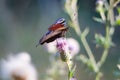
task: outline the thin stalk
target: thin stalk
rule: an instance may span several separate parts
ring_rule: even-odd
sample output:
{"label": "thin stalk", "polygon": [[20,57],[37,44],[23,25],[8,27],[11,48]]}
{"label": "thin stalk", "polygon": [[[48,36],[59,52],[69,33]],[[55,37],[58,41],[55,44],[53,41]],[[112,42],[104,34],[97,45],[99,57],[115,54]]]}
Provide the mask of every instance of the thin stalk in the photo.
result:
{"label": "thin stalk", "polygon": [[120,0],[117,0],[114,4],[113,6],[115,7],[119,4]]}
{"label": "thin stalk", "polygon": [[112,27],[114,24],[114,14],[113,10],[114,6],[114,0],[110,0],[110,6],[109,11],[110,23]]}
{"label": "thin stalk", "polygon": [[[99,62],[98,63],[99,70],[101,67],[104,63],[108,55],[110,45],[109,47],[109,43],[110,38],[109,31],[109,25],[108,27],[109,23],[109,19],[106,23],[106,35],[105,39],[106,39],[104,46],[104,50],[102,54],[102,56]],[[109,14],[108,13],[108,15],[109,15]],[[108,19],[108,18],[107,17],[107,19]]]}
{"label": "thin stalk", "polygon": [[101,67],[104,63],[108,55],[109,49],[107,48],[105,48],[102,54],[102,56],[98,64],[99,70]]}
{"label": "thin stalk", "polygon": [[107,16],[106,27],[106,35],[105,39],[106,39],[104,46],[104,50],[102,54],[102,56],[99,62],[98,63],[99,68],[101,68],[101,67],[104,63],[107,57],[109,52],[110,44],[112,36],[110,34],[110,26],[113,27],[112,24],[113,26],[114,20],[113,7],[113,1],[115,0],[110,0],[110,4]]}
{"label": "thin stalk", "polygon": [[[99,70],[100,70],[102,66],[106,60],[106,59],[108,55],[110,45],[109,44],[110,37],[109,32],[109,25],[108,27],[109,23],[108,25],[106,21],[106,35],[105,39],[106,39],[104,46],[104,50],[102,54],[102,56],[99,62],[98,63]],[[96,76],[96,79],[94,80],[100,80],[101,76],[99,76],[99,71]]]}
{"label": "thin stalk", "polygon": [[99,71],[96,76],[95,80],[100,80],[100,79],[102,75],[101,71],[100,73]]}
{"label": "thin stalk", "polygon": [[[83,45],[91,61],[93,65],[93,67],[96,73],[98,70],[94,56],[90,48],[86,39],[86,36],[87,34],[83,32],[81,32],[79,23],[78,18],[78,14],[75,15],[77,16],[74,16],[75,20],[73,20],[74,19],[70,16],[72,15],[69,15],[71,18],[73,23],[74,29],[77,34],[82,42]],[[79,12],[74,12],[77,13],[78,13]]]}
{"label": "thin stalk", "polygon": [[98,71],[98,67],[97,67],[95,59],[91,50],[87,42],[85,37],[84,36],[82,37],[81,35],[81,40],[86,51],[93,65],[93,67],[96,73]]}
{"label": "thin stalk", "polygon": [[[69,16],[70,16],[72,22],[71,23],[76,33],[77,34],[82,42],[82,43],[91,61],[91,62],[93,64],[93,67],[96,73],[98,71],[97,64],[96,64],[96,61],[92,52],[92,50],[90,48],[86,39],[86,35],[84,34],[84,32],[81,32],[80,25],[79,25],[79,20],[78,20],[78,8],[77,8],[77,0],[71,0],[71,2],[69,0],[66,1],[66,10]],[[70,5],[70,3],[72,4]],[[68,3],[69,3],[69,4]],[[71,7],[72,6],[72,7]]]}
{"label": "thin stalk", "polygon": [[106,21],[106,18],[104,12],[100,12],[101,17],[104,22]]}
{"label": "thin stalk", "polygon": [[73,77],[73,73],[71,77],[72,70],[73,64],[74,63],[70,60],[69,59],[66,63],[69,71],[68,76],[68,80],[69,80]]}

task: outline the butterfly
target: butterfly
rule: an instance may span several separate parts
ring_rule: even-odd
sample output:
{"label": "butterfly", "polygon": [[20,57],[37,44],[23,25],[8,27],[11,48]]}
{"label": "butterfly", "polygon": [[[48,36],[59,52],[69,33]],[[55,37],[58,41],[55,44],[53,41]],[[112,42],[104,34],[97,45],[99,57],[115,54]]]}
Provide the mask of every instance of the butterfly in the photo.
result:
{"label": "butterfly", "polygon": [[36,46],[36,48],[39,44],[43,45],[45,43],[49,43],[57,39],[57,38],[64,37],[68,29],[67,25],[66,27],[66,22],[64,18],[61,18],[59,19],[53,24],[48,28],[48,32],[44,35],[42,37],[39,41],[39,42]]}

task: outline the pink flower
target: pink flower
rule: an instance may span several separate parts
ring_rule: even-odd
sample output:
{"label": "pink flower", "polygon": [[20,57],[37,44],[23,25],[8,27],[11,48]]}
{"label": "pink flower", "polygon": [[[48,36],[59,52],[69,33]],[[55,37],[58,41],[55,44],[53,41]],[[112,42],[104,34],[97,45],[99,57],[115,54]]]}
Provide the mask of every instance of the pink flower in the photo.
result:
{"label": "pink flower", "polygon": [[64,51],[71,53],[69,54],[73,57],[77,54],[79,53],[80,49],[79,43],[77,42],[78,41],[73,38],[59,38],[57,39],[53,42],[46,44],[45,43],[45,47],[49,53],[55,53],[59,51],[59,52],[63,51],[66,52]]}
{"label": "pink flower", "polygon": [[56,47],[59,51],[64,51],[68,49],[68,45],[66,39],[67,38],[60,38],[56,40],[56,44],[57,42]]}

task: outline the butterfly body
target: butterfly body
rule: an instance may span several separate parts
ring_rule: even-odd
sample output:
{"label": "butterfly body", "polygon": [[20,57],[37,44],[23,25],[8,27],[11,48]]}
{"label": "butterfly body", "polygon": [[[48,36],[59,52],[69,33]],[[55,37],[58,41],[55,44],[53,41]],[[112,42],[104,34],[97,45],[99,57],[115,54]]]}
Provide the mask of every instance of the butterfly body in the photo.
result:
{"label": "butterfly body", "polygon": [[48,28],[48,32],[44,35],[43,36],[39,41],[39,43],[37,46],[36,44],[36,48],[40,43],[42,45],[45,43],[49,43],[57,39],[57,38],[64,37],[68,29],[68,27],[66,27],[66,22],[64,18],[59,18],[61,19],[57,20],[57,22],[52,25]]}

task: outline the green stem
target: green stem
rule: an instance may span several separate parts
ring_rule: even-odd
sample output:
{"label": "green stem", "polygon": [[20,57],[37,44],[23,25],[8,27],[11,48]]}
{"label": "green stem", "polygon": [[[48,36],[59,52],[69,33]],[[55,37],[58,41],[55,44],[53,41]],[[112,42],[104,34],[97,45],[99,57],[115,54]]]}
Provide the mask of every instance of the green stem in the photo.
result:
{"label": "green stem", "polygon": [[[69,59],[66,63],[68,67],[69,72],[68,75],[68,80],[70,80],[74,75],[75,68],[73,68],[73,62],[70,60]],[[73,69],[74,69],[74,70],[73,71]]]}
{"label": "green stem", "polygon": [[102,56],[98,64],[99,70],[101,67],[104,63],[107,57],[109,49],[105,48],[103,52]]}
{"label": "green stem", "polygon": [[[108,55],[108,53],[110,45],[109,44],[110,40],[109,29],[110,31],[109,27],[110,23],[109,25],[109,18],[107,18],[106,25],[106,35],[105,40],[106,38],[104,45],[104,50],[102,54],[102,56],[99,62],[98,63],[99,71],[101,67],[104,63],[105,62]],[[109,15],[109,14],[108,13],[108,15]],[[107,15],[107,17],[108,17],[108,16]],[[96,75],[96,77],[97,77],[97,76]]]}
{"label": "green stem", "polygon": [[99,70],[104,63],[108,55],[109,50],[110,46],[110,44],[112,37],[110,34],[110,27],[111,25],[111,28],[114,23],[114,17],[113,8],[113,4],[114,0],[110,0],[110,5],[108,9],[107,19],[106,24],[106,39],[105,37],[106,40],[104,46],[104,50],[102,54],[102,56],[99,62],[98,61]]}
{"label": "green stem", "polygon": [[120,2],[120,0],[117,0],[114,4],[113,6],[116,7]]}
{"label": "green stem", "polygon": [[94,71],[97,72],[98,72],[98,67],[97,67],[95,59],[91,50],[86,40],[85,36],[81,36],[81,40],[86,51],[89,57],[91,62],[92,62]]}
{"label": "green stem", "polygon": [[[66,8],[67,12],[70,17],[72,22],[71,21],[73,28],[74,26],[74,29],[76,33],[79,37],[82,42],[83,45],[89,57],[93,67],[94,71],[97,72],[98,70],[96,62],[93,54],[88,44],[86,38],[86,36],[83,31],[82,33],[81,31],[78,19],[78,11],[77,4],[77,0],[67,0],[66,3]],[[68,3],[69,3],[69,4],[68,5]],[[70,3],[71,3],[71,4],[70,5]],[[72,7],[71,8],[71,6],[72,6]]]}
{"label": "green stem", "polygon": [[[86,37],[87,34],[84,32],[81,33],[80,26],[78,20],[78,15],[76,14],[76,16],[74,16],[76,20],[74,20],[71,16],[70,14],[70,16],[73,23],[74,29],[75,30],[77,34],[80,38],[85,49],[93,65],[93,67],[96,73],[98,70],[95,59],[91,50],[87,42]],[[76,13],[78,12],[74,12]]]}
{"label": "green stem", "polygon": [[104,12],[100,12],[101,17],[104,22],[106,21],[106,18]]}
{"label": "green stem", "polygon": [[[109,6],[107,15],[106,20],[106,35],[105,40],[106,38],[104,45],[104,50],[102,54],[102,56],[99,62],[98,63],[99,71],[100,69],[106,60],[106,59],[108,55],[111,41],[112,37],[111,33],[110,32],[110,27],[113,27],[114,22],[114,18],[113,7],[114,0],[110,0],[110,6]],[[100,80],[101,76],[99,76],[99,73],[97,73],[96,78],[96,80]]]}
{"label": "green stem", "polygon": [[109,10],[108,14],[109,12],[110,22],[111,26],[115,25],[114,24],[114,14],[113,10],[114,6],[114,0],[110,0],[110,6]]}
{"label": "green stem", "polygon": [[102,78],[102,73],[100,72],[99,71],[96,75],[96,76],[95,80],[100,80],[101,76]]}

